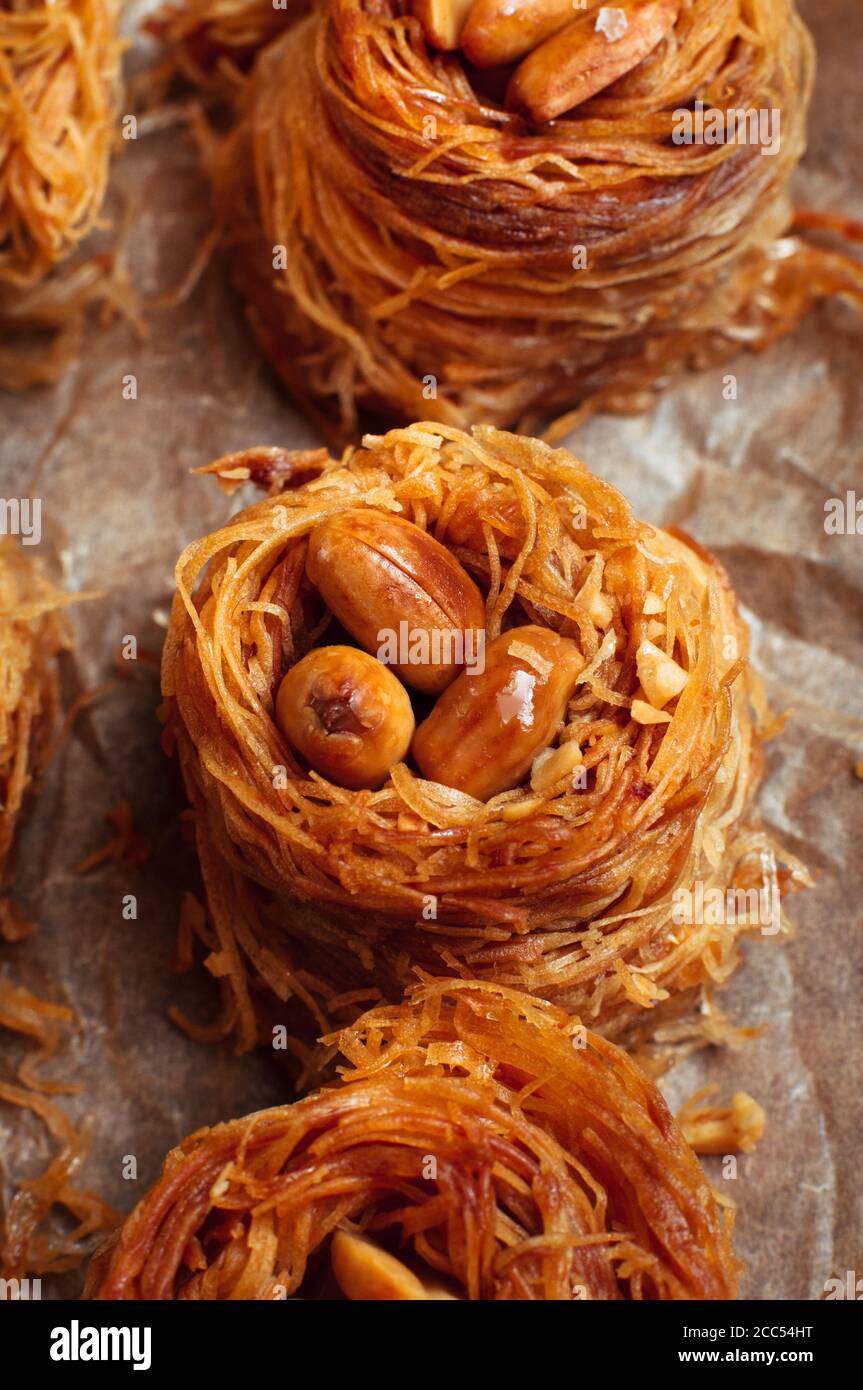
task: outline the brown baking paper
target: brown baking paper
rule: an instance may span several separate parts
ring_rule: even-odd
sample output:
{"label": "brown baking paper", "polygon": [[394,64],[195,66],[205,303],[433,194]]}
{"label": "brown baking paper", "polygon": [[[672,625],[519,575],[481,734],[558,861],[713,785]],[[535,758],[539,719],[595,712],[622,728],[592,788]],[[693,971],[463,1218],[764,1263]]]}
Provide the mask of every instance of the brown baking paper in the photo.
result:
{"label": "brown baking paper", "polygon": [[[82,1177],[126,1213],[154,1179],[166,1151],[194,1128],[290,1098],[286,1075],[264,1054],[241,1057],[189,1041],[165,1016],[175,1003],[203,1021],[215,1010],[214,986],[201,974],[176,976],[170,963],[182,893],[197,885],[177,769],[159,749],[157,670],[140,658],[117,678],[113,658],[124,637],[135,636],[140,654],[161,649],[176,557],[187,542],[219,525],[238,504],[190,469],[253,444],[305,447],[320,442],[280,393],[252,342],[219,263],[213,263],[186,304],[159,310],[153,302],[182,281],[208,227],[207,196],[191,141],[177,128],[148,133],[144,122],[114,164],[108,209],[117,228],[125,217],[127,268],[147,308],[148,338],[138,342],[123,323],[90,331],[84,354],[58,387],[0,399],[0,496],[42,498],[42,554],[72,590],[100,588],[104,597],[72,611],[77,647],[66,672],[67,693],[115,682],[76,723],[23,827],[17,901],[40,925],[29,940],[0,948],[0,966],[37,993],[72,1005],[82,1026],[58,1068],[85,1088],[64,1104],[76,1120],[92,1117],[92,1153]],[[767,1133],[755,1152],[739,1159],[736,1179],[722,1179],[720,1160],[705,1160],[712,1179],[737,1205],[736,1249],[746,1264],[743,1298],[822,1298],[826,1279],[863,1276],[860,1181],[863,873],[859,842],[863,789],[852,768],[863,756],[863,535],[826,533],[825,502],[863,488],[863,322],[838,302],[816,311],[793,337],[761,357],[748,355],[672,386],[649,417],[595,419],[569,443],[592,468],[623,489],[642,518],[682,526],[711,548],[727,568],[753,628],[754,656],[775,709],[793,708],[786,731],[769,745],[760,804],[765,820],[810,867],[818,883],[788,903],[797,934],[789,944],[757,939],[722,1001],[737,1022],[766,1026],[763,1036],[739,1049],[703,1051],[680,1064],[662,1083],[675,1106],[705,1083],[749,1091],[767,1108]],[[863,217],[863,99],[857,59],[863,45],[863,13],[856,0],[808,0],[802,6],[821,54],[808,153],[796,183],[797,202]],[[74,867],[111,835],[102,817],[125,799],[153,854],[136,872],[112,862],[82,877]],[[7,1178],[37,1172],[51,1153],[39,1123],[0,1105],[0,1151]],[[77,1292],[79,1274],[45,1283],[45,1295]],[[137,898],[137,920],[123,920],[123,898]],[[723,398],[727,373],[737,377],[737,400]],[[138,40],[131,62],[145,62],[150,49]]]}

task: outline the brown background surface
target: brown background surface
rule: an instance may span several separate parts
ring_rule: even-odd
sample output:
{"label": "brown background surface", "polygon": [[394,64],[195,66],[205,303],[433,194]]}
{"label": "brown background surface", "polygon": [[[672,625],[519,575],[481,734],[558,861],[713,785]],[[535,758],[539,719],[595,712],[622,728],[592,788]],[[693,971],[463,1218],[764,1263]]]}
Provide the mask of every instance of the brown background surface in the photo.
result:
{"label": "brown background surface", "polygon": [[[744,1298],[819,1298],[828,1277],[863,1268],[860,1167],[863,947],[861,930],[863,785],[851,771],[863,750],[863,537],[824,534],[824,501],[856,487],[863,496],[863,323],[840,303],[818,310],[795,335],[764,357],[749,357],[675,385],[649,418],[595,420],[571,443],[582,459],[625,491],[642,518],[685,526],[725,562],[753,627],[755,657],[775,707],[795,710],[783,736],[770,745],[761,805],[765,818],[813,869],[818,886],[790,904],[797,935],[787,946],[759,940],[723,999],[737,1021],[767,1024],[766,1034],[740,1051],[703,1053],[679,1066],[665,1083],[674,1104],[707,1080],[752,1092],[768,1109],[767,1135],[727,1188],[738,1204],[737,1248],[747,1265]],[[22,836],[18,899],[41,927],[25,944],[0,947],[0,965],[39,993],[72,1004],[82,1023],[66,1065],[86,1088],[68,1109],[93,1116],[93,1151],[85,1176],[126,1212],[154,1178],[166,1151],[194,1128],[287,1098],[285,1081],[270,1059],[193,1045],[165,1017],[175,1001],[206,1018],[214,1000],[204,980],[171,974],[170,959],[182,891],[195,883],[195,865],[178,826],[182,802],[176,769],[158,750],[156,672],[140,663],[75,726]],[[0,495],[43,498],[43,552],[72,589],[102,587],[105,598],[72,613],[78,641],[70,688],[87,688],[112,678],[114,653],[127,633],[152,652],[160,648],[176,556],[187,542],[217,525],[236,506],[190,468],[255,443],[304,446],[318,441],[279,393],[253,346],[219,265],[214,263],[186,306],[148,311],[149,338],[137,343],[123,325],[91,333],[85,354],[58,387],[15,398],[0,395]],[[144,134],[114,164],[110,208],[129,214],[128,265],[139,292],[149,302],[180,282],[207,226],[207,198],[191,145],[178,130]],[[821,56],[807,157],[795,187],[799,202],[863,216],[863,93],[859,81],[863,13],[857,0],[804,0]],[[73,867],[107,837],[104,813],[121,799],[130,801],[137,825],[153,842],[153,856],[136,874],[114,863],[82,878]],[[0,1153],[7,1172],[33,1172],[48,1155],[40,1126],[1,1108]],[[725,370],[738,375],[738,401],[721,398]],[[138,1159],[138,1182],[123,1180],[120,1164],[129,1153]],[[137,894],[138,921],[122,920],[121,899]],[[137,376],[138,400],[123,400],[122,377]]]}

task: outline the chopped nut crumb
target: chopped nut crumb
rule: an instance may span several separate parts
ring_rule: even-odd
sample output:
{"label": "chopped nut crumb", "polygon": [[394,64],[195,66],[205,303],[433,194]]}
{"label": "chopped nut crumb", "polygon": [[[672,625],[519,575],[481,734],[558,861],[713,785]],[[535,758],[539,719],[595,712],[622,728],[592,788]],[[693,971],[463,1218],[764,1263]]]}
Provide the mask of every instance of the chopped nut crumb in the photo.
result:
{"label": "chopped nut crumb", "polygon": [[501,819],[510,822],[518,821],[529,817],[543,804],[539,797],[531,797],[507,804],[501,810]]}
{"label": "chopped nut crumb", "polygon": [[534,760],[531,772],[531,788],[536,792],[543,792],[567,776],[582,760],[582,752],[577,742],[572,740],[556,748],[543,750]]}
{"label": "chopped nut crumb", "polygon": [[648,639],[641,643],[636,654],[636,663],[639,680],[650,704],[660,709],[670,700],[681,693],[688,681],[689,675],[681,666]]}
{"label": "chopped nut crumb", "polygon": [[671,722],[671,715],[666,712],[656,709],[651,705],[640,699],[635,699],[632,704],[631,711],[632,718],[638,723],[645,725],[651,725],[662,724]]}
{"label": "chopped nut crumb", "polygon": [[751,1152],[763,1136],[766,1119],[764,1109],[749,1095],[743,1091],[733,1094],[730,1107],[702,1103],[717,1090],[717,1086],[709,1086],[696,1094],[683,1106],[677,1117],[686,1140],[697,1153],[723,1155],[736,1152]]}
{"label": "chopped nut crumb", "polygon": [[606,629],[611,623],[613,616],[613,608],[608,598],[598,590],[590,595],[586,606],[588,615],[596,627]]}
{"label": "chopped nut crumb", "polygon": [[629,27],[626,13],[621,7],[609,7],[603,6],[599,11],[595,25],[595,30],[604,34],[605,38],[612,43],[617,41],[625,35]]}

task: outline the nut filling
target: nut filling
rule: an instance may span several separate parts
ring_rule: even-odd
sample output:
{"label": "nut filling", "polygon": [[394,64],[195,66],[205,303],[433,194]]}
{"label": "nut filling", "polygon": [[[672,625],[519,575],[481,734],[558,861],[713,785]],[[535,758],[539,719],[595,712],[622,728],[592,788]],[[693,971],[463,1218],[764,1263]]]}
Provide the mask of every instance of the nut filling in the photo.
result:
{"label": "nut filling", "polygon": [[340,733],[349,733],[361,736],[374,724],[361,721],[351,703],[352,697],[346,692],[338,697],[314,697],[310,700],[309,705],[327,734]]}

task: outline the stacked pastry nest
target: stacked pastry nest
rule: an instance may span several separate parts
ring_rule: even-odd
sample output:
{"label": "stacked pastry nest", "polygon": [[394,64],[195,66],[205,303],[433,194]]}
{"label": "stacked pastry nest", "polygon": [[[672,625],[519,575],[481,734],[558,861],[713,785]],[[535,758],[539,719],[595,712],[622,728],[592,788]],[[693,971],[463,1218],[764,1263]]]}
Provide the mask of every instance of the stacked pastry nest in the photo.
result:
{"label": "stacked pastry nest", "polygon": [[[709,994],[735,970],[743,930],[780,931],[779,876],[772,846],[751,820],[751,799],[762,767],[744,625],[719,564],[690,540],[640,523],[622,496],[564,450],[483,427],[469,435],[425,423],[372,438],[340,462],[317,454],[252,451],[212,465],[228,484],[274,476],[278,490],[184,552],[162,667],[168,742],[177,746],[194,814],[209,914],[189,923],[208,945],[208,968],[221,980],[225,1007],[210,1036],[234,1032],[242,1048],[252,1046],[278,1001],[301,1000],[322,1029],[363,998],[400,998],[418,968],[500,982],[552,1000],[610,1037],[634,1042],[704,1000],[700,1027],[712,1027]],[[290,675],[347,639],[375,653],[375,634],[415,614],[414,598],[438,594],[451,615],[465,581],[476,593],[486,641],[486,675],[464,673],[442,694],[412,691],[418,730],[373,784],[357,784],[304,759],[279,693]],[[517,702],[503,709],[500,692],[530,686],[535,712],[552,711],[539,734],[524,735]],[[702,905],[737,889],[736,909],[718,914]],[[436,546],[464,579],[443,581]],[[414,688],[410,666],[398,672]]]}
{"label": "stacked pastry nest", "polygon": [[[0,978],[0,1026],[6,1046],[12,1038],[26,1040],[36,1051],[23,1057],[11,1076],[0,1075],[0,1102],[40,1117],[57,1151],[44,1171],[17,1183],[13,1192],[6,1192],[7,1172],[0,1187],[0,1278],[17,1279],[31,1274],[58,1273],[77,1266],[88,1252],[88,1237],[113,1225],[114,1214],[98,1196],[75,1186],[74,1176],[87,1154],[86,1136],[71,1123],[56,1097],[79,1089],[75,1084],[45,1078],[41,1068],[59,1052],[75,1020],[70,1009],[40,998],[14,980],[5,968]],[[62,610],[72,599],[49,581],[38,564],[11,540],[0,542],[0,939],[13,943],[33,930],[9,897],[13,877],[16,830],[27,798],[33,793],[55,737],[59,700],[57,660],[70,641]],[[48,1219],[56,1206],[75,1217],[75,1227],[61,1236]]]}
{"label": "stacked pastry nest", "polygon": [[46,4],[23,0],[1,0],[0,11],[0,386],[13,390],[55,380],[79,344],[84,308],[102,295],[109,263],[96,258],[56,273],[96,225],[105,192],[119,81],[118,0],[59,0]]}
{"label": "stacked pastry nest", "polygon": [[257,1299],[343,1297],[360,1300],[491,1299],[704,1299],[733,1297],[738,1273],[722,1211],[656,1088],[622,1052],[557,1010],[501,988],[464,983],[427,983],[399,1005],[367,1014],[337,1040],[348,1065],[340,1083],[298,1101],[198,1132],[169,1154],[159,1179],[90,1268],[86,1295],[104,1299]]}
{"label": "stacked pastry nest", "polygon": [[[860,264],[792,237],[788,182],[803,150],[813,71],[813,46],[791,0],[626,0],[611,8],[590,0],[575,15],[569,0],[474,0],[333,0],[297,23],[291,10],[279,39],[259,29],[261,48],[250,79],[236,96],[234,134],[210,154],[218,216],[255,333],[283,379],[330,439],[356,438],[359,417],[432,418],[459,427],[481,422],[527,430],[557,415],[561,432],[595,408],[641,410],[676,367],[717,361],[745,346],[760,348],[790,328],[818,295],[841,293],[863,306]],[[187,10],[181,52],[207,41],[208,4]]]}
{"label": "stacked pastry nest", "polygon": [[166,6],[146,21],[145,28],[165,45],[166,76],[181,75],[188,83],[205,88],[223,88],[229,91],[236,88],[259,50],[284,32],[294,20],[306,14],[311,7],[310,0],[210,0],[185,0],[185,2]]}
{"label": "stacked pastry nest", "polygon": [[13,851],[16,831],[25,800],[37,781],[47,759],[59,709],[57,657],[70,643],[63,608],[71,599],[49,581],[36,561],[29,559],[24,548],[7,538],[0,542],[0,752],[0,938],[13,941],[27,930],[8,895],[14,871]]}

